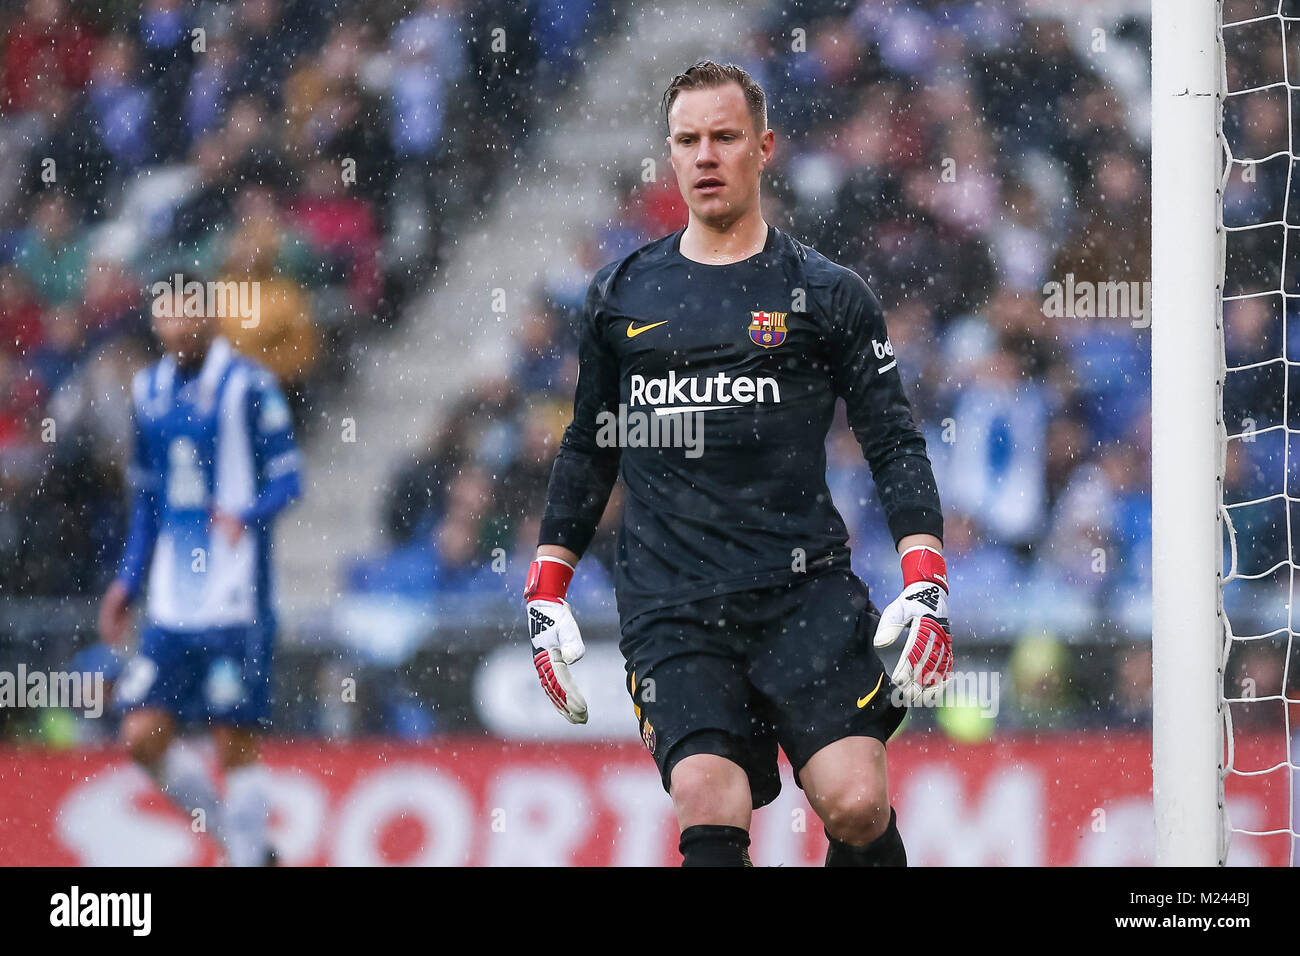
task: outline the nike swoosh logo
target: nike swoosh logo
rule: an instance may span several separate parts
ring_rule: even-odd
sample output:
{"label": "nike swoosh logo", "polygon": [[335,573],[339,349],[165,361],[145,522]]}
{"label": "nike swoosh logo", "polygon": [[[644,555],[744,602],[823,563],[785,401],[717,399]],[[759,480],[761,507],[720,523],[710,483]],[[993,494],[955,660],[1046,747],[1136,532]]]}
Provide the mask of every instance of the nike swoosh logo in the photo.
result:
{"label": "nike swoosh logo", "polygon": [[629,322],[626,333],[628,338],[632,338],[642,333],[658,327],[664,324],[667,324],[667,320],[661,321],[636,328],[635,323]]}
{"label": "nike swoosh logo", "polygon": [[860,709],[866,706],[874,697],[878,692],[883,682],[884,673],[882,672],[876,686],[870,694],[865,697],[858,698],[857,703],[857,708]]}

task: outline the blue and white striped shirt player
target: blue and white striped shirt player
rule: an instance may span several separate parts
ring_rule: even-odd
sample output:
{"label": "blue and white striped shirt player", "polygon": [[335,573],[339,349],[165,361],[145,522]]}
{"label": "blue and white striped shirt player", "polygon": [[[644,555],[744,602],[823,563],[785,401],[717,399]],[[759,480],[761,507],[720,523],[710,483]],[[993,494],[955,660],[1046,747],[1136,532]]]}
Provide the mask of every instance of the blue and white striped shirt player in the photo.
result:
{"label": "blue and white striped shirt player", "polygon": [[[194,632],[253,625],[274,630],[270,549],[273,518],[300,494],[300,459],[294,443],[290,409],[273,376],[258,364],[236,353],[225,338],[215,338],[198,370],[186,377],[171,354],[136,374],[132,389],[137,432],[129,472],[133,516],[118,575],[133,600],[147,579],[147,623],[169,631]],[[243,518],[246,530],[234,546],[212,527],[211,516],[217,511]]]}

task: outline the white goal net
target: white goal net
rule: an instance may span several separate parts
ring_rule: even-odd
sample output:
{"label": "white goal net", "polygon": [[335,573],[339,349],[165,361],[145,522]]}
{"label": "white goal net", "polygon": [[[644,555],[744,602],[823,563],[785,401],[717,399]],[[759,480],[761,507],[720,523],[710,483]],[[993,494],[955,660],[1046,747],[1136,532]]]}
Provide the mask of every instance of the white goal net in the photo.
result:
{"label": "white goal net", "polygon": [[1300,0],[1220,0],[1219,11],[1218,139],[1223,155],[1218,225],[1221,292],[1219,487],[1224,549],[1219,613],[1222,644],[1217,668],[1224,747],[1219,765],[1221,806],[1217,862],[1246,865],[1297,862],[1297,744],[1300,740],[1295,608],[1299,526],[1300,466],[1300,376],[1295,390],[1289,385],[1300,364],[1300,210],[1295,131],[1300,83]]}

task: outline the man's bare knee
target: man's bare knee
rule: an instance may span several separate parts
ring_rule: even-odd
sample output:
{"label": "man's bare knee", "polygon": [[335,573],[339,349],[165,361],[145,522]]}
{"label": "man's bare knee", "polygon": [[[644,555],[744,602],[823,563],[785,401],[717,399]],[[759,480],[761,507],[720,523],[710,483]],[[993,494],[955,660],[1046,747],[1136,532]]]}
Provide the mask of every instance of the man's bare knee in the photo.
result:
{"label": "man's bare knee", "polygon": [[850,780],[845,786],[818,795],[818,812],[828,832],[837,839],[854,846],[864,846],[872,842],[884,833],[889,824],[890,810],[884,791],[852,785]]}
{"label": "man's bare knee", "polygon": [[213,732],[218,759],[223,768],[227,770],[242,766],[246,766],[256,762],[260,752],[260,742],[257,731],[243,728],[225,727],[216,727]]}
{"label": "man's bare knee", "polygon": [[159,765],[173,737],[174,722],[169,714],[158,710],[138,710],[128,714],[122,719],[121,736],[131,758],[146,769],[154,769]]}
{"label": "man's bare knee", "polygon": [[840,740],[818,751],[800,771],[800,778],[810,803],[830,834],[840,841],[857,846],[866,845],[882,835],[888,827],[890,815],[883,744],[872,738],[854,737]]}
{"label": "man's bare knee", "polygon": [[727,825],[749,829],[752,812],[752,798],[747,774],[742,767],[727,758],[712,754],[693,754],[684,758],[673,767],[670,780],[671,794],[681,830],[697,825]]}

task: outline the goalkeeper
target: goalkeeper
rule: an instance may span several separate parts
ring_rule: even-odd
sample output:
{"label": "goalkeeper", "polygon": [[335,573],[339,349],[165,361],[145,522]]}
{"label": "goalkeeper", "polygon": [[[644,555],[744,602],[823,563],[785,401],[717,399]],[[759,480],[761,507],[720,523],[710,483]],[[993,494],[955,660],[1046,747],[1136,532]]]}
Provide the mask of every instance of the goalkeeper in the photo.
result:
{"label": "goalkeeper", "polygon": [[[570,668],[584,653],[579,631],[565,595],[574,567],[590,542],[620,471],[627,489],[616,567],[616,591],[629,690],[641,732],[678,814],[683,865],[747,865],[751,814],[778,794],[777,746],[785,752],[830,841],[827,866],[900,866],[907,860],[887,790],[885,743],[923,691],[941,689],[953,670],[940,504],[923,438],[913,423],[879,304],[860,277],[765,223],[759,206],[760,179],[775,150],[762,90],[741,68],[702,61],[674,79],[663,98],[671,160],[690,214],[687,226],[600,270],[588,290],[581,321],[576,403],[550,478],[536,559],[524,589],[535,663],[546,694],[569,721],[586,722],[586,705]],[[840,398],[868,462],[902,564],[903,592],[881,615],[851,569],[846,528],[827,491],[825,438]],[[666,417],[697,415],[704,441],[699,449],[610,441],[610,414],[651,425]],[[902,653],[889,675],[875,649],[899,640]]]}

